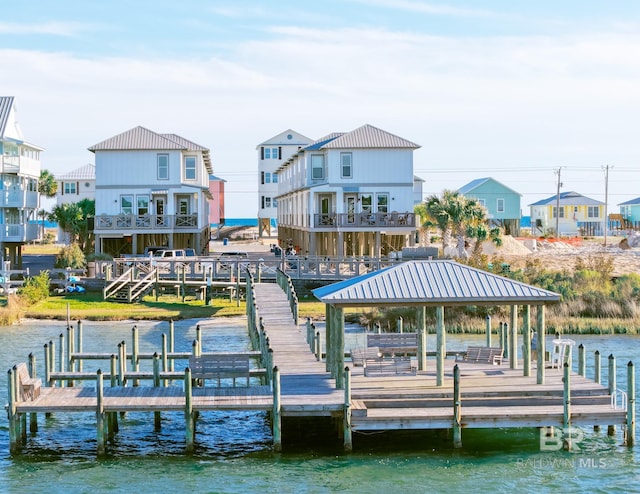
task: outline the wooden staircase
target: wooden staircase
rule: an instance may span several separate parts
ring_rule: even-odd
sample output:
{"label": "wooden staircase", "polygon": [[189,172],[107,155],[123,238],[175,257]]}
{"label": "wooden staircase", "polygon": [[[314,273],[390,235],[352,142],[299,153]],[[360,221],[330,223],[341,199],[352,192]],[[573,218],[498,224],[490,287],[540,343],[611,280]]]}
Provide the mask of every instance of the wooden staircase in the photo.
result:
{"label": "wooden staircase", "polygon": [[[110,300],[120,302],[132,303],[137,302],[150,292],[154,287],[157,276],[157,270],[154,266],[145,273],[138,272],[136,277],[136,270],[132,268],[127,269],[123,274],[116,279],[112,281],[103,288],[103,296],[104,300]],[[140,278],[140,274],[145,275]]]}

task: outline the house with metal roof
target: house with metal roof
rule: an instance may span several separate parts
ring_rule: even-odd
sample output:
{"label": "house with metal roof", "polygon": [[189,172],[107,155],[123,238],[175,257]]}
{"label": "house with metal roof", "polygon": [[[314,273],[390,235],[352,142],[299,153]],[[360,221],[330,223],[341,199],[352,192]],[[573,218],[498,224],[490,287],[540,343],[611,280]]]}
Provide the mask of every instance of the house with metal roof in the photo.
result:
{"label": "house with metal roof", "polygon": [[95,200],[96,183],[95,168],[95,164],[87,164],[83,166],[66,173],[56,175],[56,180],[58,184],[56,196],[56,204],[59,205],[67,203],[75,203],[84,199]]}
{"label": "house with metal roof", "polygon": [[26,141],[18,122],[14,96],[0,97],[0,239],[2,259],[9,259],[14,267],[21,267],[22,246],[26,243],[37,239],[39,235],[36,212],[39,205],[38,182],[41,169],[40,154],[44,149]]}
{"label": "house with metal roof", "polygon": [[640,228],[640,197],[633,199],[619,204],[620,212],[621,228],[631,228],[636,229]]}
{"label": "house with metal roof", "polygon": [[603,202],[585,196],[574,191],[570,191],[554,195],[529,205],[530,211],[532,233],[536,235],[542,235],[556,232],[556,225],[558,235],[563,236],[592,235],[602,235],[604,231],[605,214]]}
{"label": "house with metal roof", "polygon": [[[559,294],[448,260],[432,261],[409,261],[384,269],[315,289],[313,295],[327,305],[327,358],[332,374],[339,382],[344,376],[344,309],[350,307],[415,307],[418,324],[418,365],[421,370],[426,369],[426,307],[436,307],[436,384],[441,387],[444,381],[444,360],[446,356],[446,333],[444,323],[444,313],[446,307],[475,305],[480,306],[511,306],[508,344],[509,366],[516,369],[519,364],[518,353],[522,347],[518,340],[518,306],[523,306],[522,344],[524,365],[523,370],[525,376],[531,371],[530,350],[531,332],[530,309],[533,305],[538,307],[536,324],[539,334],[545,334],[544,309],[546,305],[556,303],[561,299]],[[544,383],[544,338],[538,338],[538,384]],[[486,346],[491,346],[489,332]]]}
{"label": "house with metal roof", "polygon": [[277,223],[278,170],[292,155],[313,142],[313,140],[291,129],[288,129],[257,145],[258,156],[258,236],[271,236],[271,225]]}
{"label": "house with metal roof", "polygon": [[487,211],[487,216],[492,225],[502,227],[506,234],[517,236],[520,232],[521,204],[521,200],[522,194],[490,177],[486,177],[473,180],[457,190],[466,197],[476,199]]}
{"label": "house with metal roof", "polygon": [[225,223],[225,186],[226,180],[214,175],[209,175],[209,190],[211,197],[209,200],[209,222],[210,226],[215,225],[219,227]]}
{"label": "house with metal roof", "polygon": [[104,252],[117,256],[124,254],[141,254],[148,246],[165,246],[171,249],[193,248],[199,254],[207,253],[210,233],[209,214],[209,177],[213,172],[209,149],[175,134],[161,134],[139,126],[93,145],[88,149],[95,154],[96,194],[96,214],[94,231],[96,240],[96,252]]}
{"label": "house with metal roof", "polygon": [[413,153],[420,145],[370,125],[364,125],[349,132],[333,132],[296,151],[277,168],[278,182],[278,240],[281,245],[293,245],[302,254],[326,256],[367,256],[378,257],[414,244],[416,221],[413,211],[416,179],[413,173]]}

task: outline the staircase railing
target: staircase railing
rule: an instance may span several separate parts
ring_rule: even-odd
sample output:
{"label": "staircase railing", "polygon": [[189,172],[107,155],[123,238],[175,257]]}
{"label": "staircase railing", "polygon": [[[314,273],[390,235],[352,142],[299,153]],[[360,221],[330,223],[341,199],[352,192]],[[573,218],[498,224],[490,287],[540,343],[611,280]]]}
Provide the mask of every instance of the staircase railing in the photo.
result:
{"label": "staircase railing", "polygon": [[120,276],[106,285],[103,289],[103,299],[106,300],[114,295],[118,292],[123,288],[127,286],[129,282],[133,280],[134,274],[134,268],[129,268]]}
{"label": "staircase railing", "polygon": [[148,291],[154,284],[156,280],[156,269],[154,267],[147,275],[134,284],[129,285],[128,292],[128,302],[131,303],[141,297],[148,292]]}

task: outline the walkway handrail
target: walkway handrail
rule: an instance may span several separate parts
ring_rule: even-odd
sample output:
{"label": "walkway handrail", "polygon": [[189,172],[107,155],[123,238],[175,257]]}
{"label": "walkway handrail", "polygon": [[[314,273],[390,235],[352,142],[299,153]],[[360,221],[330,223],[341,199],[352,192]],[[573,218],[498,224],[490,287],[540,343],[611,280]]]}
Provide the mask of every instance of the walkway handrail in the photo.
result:
{"label": "walkway handrail", "polygon": [[121,289],[125,287],[133,278],[133,266],[124,272],[121,276],[114,280],[103,288],[103,299],[107,300],[106,299],[113,295]]}
{"label": "walkway handrail", "polygon": [[151,286],[155,283],[156,277],[156,269],[152,268],[149,273],[130,288],[129,295],[129,303],[135,300],[147,290]]}
{"label": "walkway handrail", "polygon": [[297,327],[298,324],[298,298],[296,294],[294,284],[293,286],[292,278],[279,267],[276,274],[276,280],[278,284],[283,290],[287,295],[293,316],[294,322]]}

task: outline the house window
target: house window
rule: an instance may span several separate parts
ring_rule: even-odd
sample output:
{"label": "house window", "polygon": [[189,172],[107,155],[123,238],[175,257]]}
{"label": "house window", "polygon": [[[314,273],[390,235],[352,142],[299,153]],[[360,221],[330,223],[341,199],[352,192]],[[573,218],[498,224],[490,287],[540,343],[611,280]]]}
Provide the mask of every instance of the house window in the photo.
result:
{"label": "house window", "polygon": [[274,198],[272,200],[272,207],[275,207],[273,208],[277,207],[277,200],[278,199]]}
{"label": "house window", "polygon": [[499,198],[497,199],[496,210],[498,212],[505,212],[505,201],[503,198]]}
{"label": "house window", "polygon": [[65,182],[64,184],[64,188],[63,193],[66,194],[77,194],[77,191],[76,182]]}
{"label": "house window", "polygon": [[138,196],[137,197],[137,214],[140,215],[145,215],[149,213],[149,204],[150,200],[148,195],[140,195]]}
{"label": "house window", "polygon": [[196,180],[197,176],[196,171],[196,156],[186,156],[184,163],[184,174],[185,180]]}
{"label": "house window", "polygon": [[478,205],[479,205],[486,208],[486,203],[485,199],[479,198],[477,200]]}
{"label": "house window", "polygon": [[265,197],[265,208],[270,208],[271,206],[271,198],[269,197]]}
{"label": "house window", "polygon": [[352,178],[352,153],[348,152],[343,152],[345,153],[340,153],[341,173],[341,178]]}
{"label": "house window", "polygon": [[265,172],[265,182],[263,183],[271,183],[271,173],[267,172]]}
{"label": "house window", "polygon": [[588,206],[588,217],[591,218],[596,218],[600,217],[600,212],[599,214],[600,209],[599,206]]}
{"label": "house window", "polygon": [[273,148],[265,147],[264,150],[264,159],[278,159],[278,148]]}
{"label": "house window", "polygon": [[277,173],[273,173],[272,176],[272,183],[278,183],[278,177]]}
{"label": "house window", "polygon": [[371,213],[372,211],[372,195],[370,194],[363,194],[360,196],[361,204],[361,211]]}
{"label": "house window", "polygon": [[131,195],[123,195],[122,194],[120,204],[121,202],[121,214],[133,214],[133,196]]}
{"label": "house window", "polygon": [[157,154],[157,176],[158,180],[169,180],[169,154]]}
{"label": "house window", "polygon": [[324,155],[311,155],[312,179],[315,180],[319,180],[324,179]]}
{"label": "house window", "polygon": [[[559,218],[564,218],[565,216],[565,209],[564,207],[560,207],[559,210]],[[552,217],[554,218],[558,217],[558,209],[554,206],[552,210]]]}
{"label": "house window", "polygon": [[178,201],[178,214],[181,215],[186,215],[190,214],[190,202],[188,198],[180,198]]}
{"label": "house window", "polygon": [[377,212],[382,213],[388,213],[388,208],[389,198],[388,194],[384,193],[385,194],[377,194],[376,198],[377,200]]}

